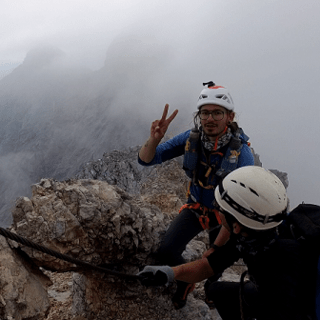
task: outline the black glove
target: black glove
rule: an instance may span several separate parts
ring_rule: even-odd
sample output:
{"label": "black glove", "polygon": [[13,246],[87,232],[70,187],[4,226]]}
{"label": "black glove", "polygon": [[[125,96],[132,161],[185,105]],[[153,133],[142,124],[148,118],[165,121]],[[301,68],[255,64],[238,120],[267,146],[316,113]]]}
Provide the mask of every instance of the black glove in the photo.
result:
{"label": "black glove", "polygon": [[168,266],[145,266],[144,269],[137,274],[140,278],[139,279],[142,285],[149,286],[161,286],[165,285],[167,286],[173,282],[174,280],[174,273],[172,268]]}

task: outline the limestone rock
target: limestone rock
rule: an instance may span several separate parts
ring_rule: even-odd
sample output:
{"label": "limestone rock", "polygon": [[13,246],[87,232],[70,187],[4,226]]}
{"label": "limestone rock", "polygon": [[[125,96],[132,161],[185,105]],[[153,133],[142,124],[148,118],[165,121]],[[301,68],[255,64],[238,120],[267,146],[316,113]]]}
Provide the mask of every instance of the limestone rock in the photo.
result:
{"label": "limestone rock", "polygon": [[288,174],[285,172],[280,171],[275,169],[270,169],[270,171],[274,173],[281,181],[285,187],[287,189],[289,185]]}
{"label": "limestone rock", "polygon": [[160,165],[145,167],[138,164],[137,160],[139,151],[141,147],[137,146],[126,150],[120,151],[116,150],[104,154],[102,159],[85,163],[80,170],[75,176],[78,179],[93,179],[105,181],[112,185],[116,185],[129,193],[134,195],[141,194],[143,201],[155,204],[163,211],[170,213],[177,212],[186,199],[186,193],[189,180],[182,169],[182,163],[180,158],[173,159]]}
{"label": "limestone rock", "polygon": [[44,317],[48,311],[49,307],[49,301],[46,286],[50,284],[50,280],[29,262],[25,260],[13,249],[11,249],[4,237],[0,236],[0,285],[1,289],[0,298],[0,319],[10,319],[14,320],[33,319],[40,319]]}
{"label": "limestone rock", "polygon": [[[13,230],[20,235],[57,251],[96,265],[101,265],[127,273],[134,274],[146,264],[154,264],[153,255],[159,244],[161,236],[171,221],[171,217],[162,213],[159,208],[154,205],[142,200],[140,196],[133,197],[116,186],[112,186],[103,181],[95,180],[71,180],[60,182],[49,179],[44,179],[32,187],[32,195],[30,199],[25,197],[17,199],[16,206],[13,211]],[[146,288],[137,282],[127,282],[122,279],[92,271],[85,270],[76,266],[24,246],[23,249],[33,261],[43,268],[64,272],[72,270],[79,272],[74,274],[72,296],[73,300],[72,311],[72,316],[88,319],[112,319],[116,317],[120,319],[211,319],[209,310],[205,304],[191,297],[187,307],[180,311],[175,310],[170,300],[175,287],[163,288]],[[187,260],[198,259],[205,249],[205,244],[199,241],[195,241],[189,244],[184,256]]]}
{"label": "limestone rock", "polygon": [[260,155],[255,152],[254,149],[255,148],[251,148],[252,153],[254,158],[254,164],[255,166],[259,166],[262,167],[262,163],[260,159]]}
{"label": "limestone rock", "polygon": [[[19,198],[13,211],[13,229],[20,235],[56,251],[96,265],[105,264],[120,265],[124,270],[126,266],[139,265],[140,261],[145,261],[149,254],[155,251],[159,242],[159,235],[165,230],[165,226],[162,212],[156,206],[143,202],[138,198],[134,198],[120,189],[105,182],[94,180],[70,180],[62,182],[47,179],[43,179],[40,183],[32,187],[32,198]],[[24,248],[25,252],[40,266],[51,270],[66,271],[75,270],[75,266],[30,248]]]}
{"label": "limestone rock", "polygon": [[[32,186],[32,197],[19,197],[12,212],[13,218],[12,230],[20,235],[54,250],[89,263],[129,274],[136,274],[144,265],[155,264],[154,254],[160,243],[162,235],[185,202],[188,179],[182,169],[181,159],[174,159],[163,164],[146,168],[137,164],[138,147],[123,151],[114,151],[104,155],[102,159],[86,163],[74,179],[63,181],[44,179]],[[58,279],[57,273],[71,274],[72,279],[59,290],[56,286],[48,289],[51,306],[48,315],[38,316],[39,320],[75,319],[79,320],[102,319],[198,319],[202,320],[219,319],[219,315],[204,304],[203,282],[197,285],[195,291],[189,296],[186,307],[176,311],[170,301],[176,287],[147,288],[132,280],[126,280],[80,267],[24,246],[16,245],[18,250],[22,249],[34,263],[49,271],[57,271],[49,278]],[[198,260],[207,248],[208,237],[206,232],[201,232],[187,247],[183,255],[186,261]],[[239,270],[233,267],[224,273],[224,279],[238,281],[243,268],[241,265]],[[286,177],[282,172],[276,172],[278,176]],[[55,309],[57,305],[68,313]]]}
{"label": "limestone rock", "polygon": [[140,146],[136,146],[123,151],[114,150],[114,151],[103,154],[103,158],[94,161],[86,162],[75,176],[78,179],[93,179],[105,181],[112,185],[116,185],[122,189],[132,194],[139,194],[140,184],[144,179],[150,175],[152,175],[153,167],[144,167],[138,164],[137,159]]}

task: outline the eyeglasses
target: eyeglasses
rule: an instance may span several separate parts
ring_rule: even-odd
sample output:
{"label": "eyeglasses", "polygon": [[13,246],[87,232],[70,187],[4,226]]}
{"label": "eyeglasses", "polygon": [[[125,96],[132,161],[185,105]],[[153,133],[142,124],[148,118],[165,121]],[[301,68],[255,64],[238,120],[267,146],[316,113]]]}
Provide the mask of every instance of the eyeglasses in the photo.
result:
{"label": "eyeglasses", "polygon": [[226,113],[220,110],[218,110],[210,111],[204,110],[199,112],[199,116],[201,120],[205,120],[209,119],[210,114],[214,120],[219,121],[223,119],[225,114]]}

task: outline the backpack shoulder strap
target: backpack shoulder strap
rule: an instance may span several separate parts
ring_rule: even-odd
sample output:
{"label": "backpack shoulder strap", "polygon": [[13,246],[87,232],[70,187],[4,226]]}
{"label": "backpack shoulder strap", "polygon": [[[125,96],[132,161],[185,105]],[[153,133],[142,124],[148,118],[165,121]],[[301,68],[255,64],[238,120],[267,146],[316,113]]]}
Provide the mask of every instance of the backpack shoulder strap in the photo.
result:
{"label": "backpack shoulder strap", "polygon": [[200,132],[196,127],[191,130],[188,138],[186,142],[183,163],[183,168],[186,172],[187,176],[194,179],[195,174],[195,170],[197,169],[198,160],[199,156]]}
{"label": "backpack shoulder strap", "polygon": [[216,173],[216,174],[219,178],[223,178],[225,176],[229,173],[237,168],[238,160],[238,158],[240,155],[243,144],[247,144],[247,142],[249,138],[244,132],[242,128],[238,128],[232,138],[230,142],[227,150],[222,160],[221,166],[220,168]]}

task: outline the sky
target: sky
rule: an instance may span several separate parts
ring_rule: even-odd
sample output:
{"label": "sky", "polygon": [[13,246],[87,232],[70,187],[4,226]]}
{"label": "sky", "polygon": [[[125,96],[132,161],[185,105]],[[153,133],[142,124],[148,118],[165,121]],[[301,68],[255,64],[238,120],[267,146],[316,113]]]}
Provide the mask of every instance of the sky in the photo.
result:
{"label": "sky", "polygon": [[[229,89],[234,101],[239,124],[250,137],[251,145],[259,155],[264,167],[288,172],[289,182],[288,192],[292,207],[302,202],[319,204],[320,175],[319,171],[320,153],[320,109],[318,96],[320,80],[320,0],[292,0],[288,1],[274,0],[210,0],[186,1],[148,0],[71,0],[67,1],[61,0],[2,0],[0,6],[0,18],[2,27],[0,31],[0,77],[23,62],[28,52],[40,45],[56,46],[65,53],[66,64],[74,65],[91,70],[98,70],[106,64],[106,57],[119,41],[123,44],[121,52],[115,52],[119,57],[119,67],[113,59],[113,68],[122,68],[128,74],[133,73],[129,63],[127,70],[123,60],[132,61],[140,57],[151,60],[148,66],[156,84],[152,90],[157,102],[161,100],[161,105],[154,105],[143,113],[161,114],[165,103],[169,103],[171,110],[179,109],[179,113],[171,127],[187,114],[192,114],[203,83],[211,80]],[[163,70],[153,69],[152,58],[162,59]],[[130,41],[134,41],[139,46],[130,47]]]}

